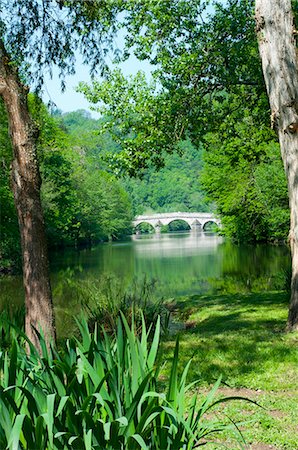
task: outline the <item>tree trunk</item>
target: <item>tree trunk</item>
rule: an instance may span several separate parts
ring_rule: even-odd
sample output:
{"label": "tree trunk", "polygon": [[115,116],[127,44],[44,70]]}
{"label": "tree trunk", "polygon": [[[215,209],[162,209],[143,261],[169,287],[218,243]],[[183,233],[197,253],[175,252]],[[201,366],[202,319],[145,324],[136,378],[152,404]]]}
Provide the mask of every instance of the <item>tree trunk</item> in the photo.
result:
{"label": "tree trunk", "polygon": [[290,215],[290,228],[289,239],[292,257],[292,270],[291,295],[287,327],[289,331],[298,330],[298,78],[294,21],[291,4],[291,0],[256,0],[256,30],[258,35],[259,49],[262,62],[263,72],[270,103],[272,124],[276,129],[278,133],[282,157],[288,184]]}
{"label": "tree trunk", "polygon": [[42,209],[40,197],[40,191],[41,181],[36,152],[36,143],[38,134],[28,111],[27,96],[28,91],[21,82],[17,71],[10,59],[1,40],[0,42],[0,94],[4,101],[8,116],[10,133],[14,155],[11,178],[15,204],[17,212],[20,232],[23,262],[23,278],[25,293],[26,316],[25,321],[25,332],[34,345],[40,350],[39,340],[36,331],[41,329],[45,336],[48,346],[51,339],[55,339],[55,333],[54,318],[49,273],[47,247]]}

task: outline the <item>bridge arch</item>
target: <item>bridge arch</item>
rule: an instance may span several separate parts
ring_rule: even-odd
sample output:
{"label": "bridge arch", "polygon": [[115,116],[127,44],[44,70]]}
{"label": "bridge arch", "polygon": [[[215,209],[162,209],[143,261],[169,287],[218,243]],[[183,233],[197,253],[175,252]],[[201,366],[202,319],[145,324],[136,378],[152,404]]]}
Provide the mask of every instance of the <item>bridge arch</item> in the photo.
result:
{"label": "bridge arch", "polygon": [[205,222],[202,227],[203,231],[212,231],[219,228],[219,225],[216,220],[209,220]]}
{"label": "bridge arch", "polygon": [[143,221],[138,223],[136,224],[138,225],[134,225],[134,229],[138,234],[138,232],[149,233],[154,232],[156,231],[154,225],[149,222],[145,221]]}
{"label": "bridge arch", "polygon": [[183,219],[173,219],[169,221],[167,225],[171,231],[174,230],[189,230],[193,227],[192,226],[189,220]]}

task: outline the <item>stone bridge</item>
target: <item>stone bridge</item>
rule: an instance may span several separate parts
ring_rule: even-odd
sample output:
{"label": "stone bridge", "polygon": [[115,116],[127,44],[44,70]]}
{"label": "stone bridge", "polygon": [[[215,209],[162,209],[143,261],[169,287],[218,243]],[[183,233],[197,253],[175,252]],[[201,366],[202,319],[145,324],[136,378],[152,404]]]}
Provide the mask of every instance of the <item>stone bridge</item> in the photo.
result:
{"label": "stone bridge", "polygon": [[203,230],[207,223],[215,223],[219,227],[221,226],[221,222],[214,214],[210,213],[201,213],[191,212],[187,213],[181,212],[175,212],[173,213],[164,213],[148,215],[141,215],[137,216],[133,222],[133,226],[136,227],[142,223],[147,223],[153,226],[156,232],[159,232],[161,226],[166,225],[176,220],[184,220],[190,227],[192,231],[194,229],[199,230]]}

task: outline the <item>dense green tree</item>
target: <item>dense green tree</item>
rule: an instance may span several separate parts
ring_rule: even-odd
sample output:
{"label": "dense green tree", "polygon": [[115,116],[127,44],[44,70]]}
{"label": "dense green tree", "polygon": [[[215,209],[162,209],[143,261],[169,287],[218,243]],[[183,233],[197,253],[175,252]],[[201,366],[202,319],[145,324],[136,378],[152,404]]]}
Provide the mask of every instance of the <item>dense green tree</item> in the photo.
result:
{"label": "dense green tree", "polygon": [[52,246],[68,246],[89,245],[102,239],[115,238],[129,232],[132,218],[131,207],[128,197],[114,176],[107,174],[104,170],[104,165],[100,163],[100,157],[105,141],[102,136],[93,135],[92,131],[98,127],[97,121],[91,118],[86,111],[78,111],[52,117],[43,104],[34,102],[31,108],[32,115],[38,119],[41,131],[39,141],[39,148],[42,178],[43,176],[42,198],[45,214],[48,239]]}
{"label": "dense green tree", "polygon": [[210,196],[216,203],[218,212],[220,213],[226,234],[239,241],[259,241],[286,240],[289,224],[289,218],[287,188],[278,146],[274,132],[265,124],[260,121],[260,111],[265,110],[263,97],[257,98],[253,110],[250,104],[245,107],[241,107],[242,98],[236,95],[227,95],[221,94],[217,100],[213,99],[213,106],[214,110],[226,111],[226,116],[218,126],[218,130],[204,136],[204,158],[205,162],[202,174],[202,182]]}
{"label": "dense green tree", "polygon": [[47,248],[40,194],[41,181],[37,156],[37,129],[29,113],[27,98],[29,85],[40,88],[43,82],[44,74],[52,71],[54,65],[58,66],[61,75],[74,72],[75,52],[80,51],[83,57],[83,61],[92,65],[91,69],[103,67],[103,58],[111,42],[110,36],[113,32],[114,6],[110,3],[100,7],[84,1],[69,2],[65,0],[42,0],[16,0],[12,1],[0,0],[0,94],[6,108],[14,158],[12,164],[12,186],[20,231],[23,260],[23,275],[25,292],[26,314],[25,327],[28,337],[38,346],[38,336],[35,330],[41,328],[49,339],[56,337],[48,265]]}
{"label": "dense green tree", "polygon": [[72,193],[76,192],[78,202],[75,228],[78,241],[89,242],[107,238],[116,238],[130,232],[132,215],[131,204],[126,193],[115,176],[107,173],[104,158],[107,151],[111,148],[115,149],[115,145],[108,134],[98,134],[98,124],[103,122],[103,119],[99,120],[92,119],[85,111],[78,111],[65,114],[61,117],[61,124],[67,133],[71,147],[76,155],[76,160],[74,164],[72,180],[73,186]]}
{"label": "dense green tree", "polygon": [[168,91],[158,92],[157,82],[147,82],[145,74],[139,71],[135,76],[126,77],[117,69],[107,75],[105,80],[100,82],[94,80],[90,86],[86,83],[80,83],[78,91],[83,93],[97,111],[105,116],[105,121],[101,128],[102,132],[108,131],[116,144],[120,146],[119,151],[109,155],[109,165],[115,171],[131,175],[137,175],[142,174],[144,170],[151,166],[158,168],[164,167],[164,156],[166,152],[171,153],[175,150],[179,150],[177,144],[184,135],[185,129],[185,117],[180,115],[176,109],[176,105],[172,103]]}
{"label": "dense green tree", "polygon": [[81,204],[80,221],[80,226],[79,230],[81,240],[86,240],[90,242],[108,237],[110,240],[118,237],[122,235],[129,234],[131,230],[131,225],[132,215],[130,202],[127,195],[117,182],[114,176],[102,171],[92,172],[82,179],[82,185],[79,192]]}
{"label": "dense green tree", "polygon": [[108,166],[105,160],[107,154],[113,154],[118,152],[118,146],[112,138],[111,134],[103,131],[106,125],[106,119],[104,116],[97,119],[92,118],[89,112],[82,110],[79,110],[61,115],[61,126],[64,128],[68,135],[72,146],[81,150],[79,151],[84,153],[89,165],[95,168],[107,170]]}
{"label": "dense green tree", "polygon": [[126,178],[124,182],[124,187],[130,195],[134,209],[134,214],[142,214],[148,212],[200,211],[201,212],[211,211],[213,207],[206,199],[206,195],[201,185],[200,178],[203,162],[202,149],[198,149],[191,145],[190,140],[179,143],[182,150],[182,155],[180,156],[176,153],[169,155],[165,155],[165,167],[158,172],[151,168],[146,170],[141,180],[137,179]]}
{"label": "dense green tree", "polygon": [[13,199],[13,195],[11,191],[10,184],[11,146],[8,133],[8,127],[7,118],[3,103],[4,102],[0,101],[0,162],[1,166],[0,175],[0,271],[4,271],[10,269],[12,266],[12,262],[18,266],[20,262],[19,253],[20,255],[20,245],[17,219]]}

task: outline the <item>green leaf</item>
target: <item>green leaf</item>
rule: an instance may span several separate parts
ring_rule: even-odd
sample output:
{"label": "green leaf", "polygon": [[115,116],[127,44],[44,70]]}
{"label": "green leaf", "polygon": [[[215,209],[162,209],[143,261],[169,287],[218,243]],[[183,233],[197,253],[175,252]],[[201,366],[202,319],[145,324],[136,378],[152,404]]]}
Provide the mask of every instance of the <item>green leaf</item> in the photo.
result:
{"label": "green leaf", "polygon": [[156,357],[158,349],[160,336],[160,315],[157,320],[155,329],[154,336],[152,341],[150,350],[147,361],[148,361],[148,368],[149,370],[152,369],[155,362]]}
{"label": "green leaf", "polygon": [[139,445],[142,450],[149,450],[149,448],[146,444],[143,438],[138,434],[135,434],[131,436],[131,439],[134,439]]}
{"label": "green leaf", "polygon": [[92,450],[92,431],[91,429],[87,431],[87,434],[84,430],[84,438],[85,450]]}
{"label": "green leaf", "polygon": [[65,405],[69,398],[69,396],[63,396],[60,400],[57,411],[55,417],[58,417],[63,409]]}
{"label": "green leaf", "polygon": [[49,441],[51,448],[53,448],[53,435],[54,415],[54,403],[56,395],[55,393],[47,395],[47,412],[41,415],[44,419],[47,426],[48,431],[48,435]]}
{"label": "green leaf", "polygon": [[174,403],[175,405],[175,401],[177,397],[178,391],[178,385],[177,387],[178,381],[178,364],[179,344],[179,337],[177,336],[176,340],[176,344],[172,364],[170,376],[169,387],[167,396],[167,400]]}
{"label": "green leaf", "polygon": [[9,450],[18,450],[19,448],[19,443],[21,435],[23,422],[25,417],[25,414],[20,414],[16,416],[16,417],[12,428],[10,437],[8,442],[8,446]]}

